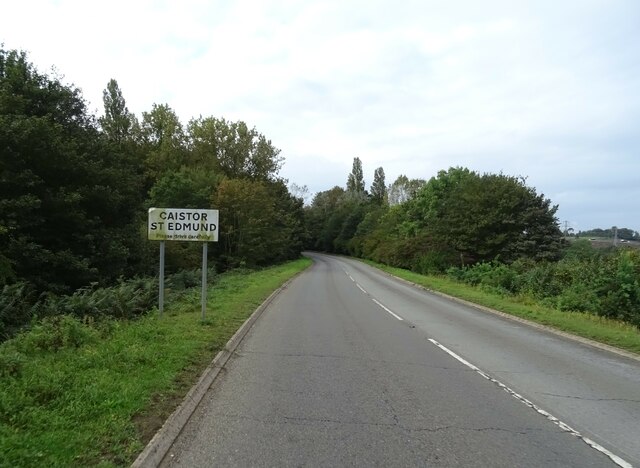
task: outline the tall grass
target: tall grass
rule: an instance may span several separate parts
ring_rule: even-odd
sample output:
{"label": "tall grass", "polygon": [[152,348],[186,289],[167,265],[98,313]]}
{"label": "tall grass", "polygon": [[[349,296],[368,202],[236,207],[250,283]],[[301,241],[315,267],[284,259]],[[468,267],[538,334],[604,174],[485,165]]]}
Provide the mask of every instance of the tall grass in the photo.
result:
{"label": "tall grass", "polygon": [[[156,313],[140,315],[136,320],[116,320],[110,317],[64,315],[48,317],[0,345],[0,466],[120,466],[130,464],[193,383],[198,375],[250,314],[271,292],[292,276],[309,265],[311,261],[304,259],[256,272],[231,272],[220,275],[209,289],[207,321],[200,320],[199,288],[182,290],[179,298],[169,304],[162,319]],[[118,303],[118,299],[110,298],[103,301]]]}

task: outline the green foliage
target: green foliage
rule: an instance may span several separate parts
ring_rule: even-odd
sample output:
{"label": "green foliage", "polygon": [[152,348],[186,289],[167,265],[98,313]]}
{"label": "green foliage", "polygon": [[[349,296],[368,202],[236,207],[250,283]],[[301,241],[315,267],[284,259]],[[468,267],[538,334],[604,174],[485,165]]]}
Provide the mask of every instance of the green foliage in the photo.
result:
{"label": "green foliage", "polygon": [[111,79],[103,93],[103,100],[105,112],[104,116],[98,119],[98,121],[104,133],[109,139],[117,144],[121,144],[132,137],[132,130],[136,121],[135,116],[131,114],[126,106],[126,102],[116,80]]}
{"label": "green foliage", "polygon": [[99,336],[97,330],[84,325],[78,318],[68,315],[58,315],[54,317],[46,317],[31,327],[29,331],[18,335],[12,342],[17,351],[27,356],[32,356],[42,352],[55,352],[64,348],[78,348],[83,345],[96,342]]}
{"label": "green foliage", "polygon": [[[640,324],[640,295],[639,250],[595,250],[587,240],[577,240],[570,244],[564,242],[555,215],[557,207],[526,184],[524,179],[497,174],[479,174],[464,168],[451,168],[430,179],[416,191],[410,192],[410,180],[401,175],[389,190],[389,205],[379,203],[380,199],[363,197],[354,188],[361,169],[361,162],[356,157],[346,190],[338,187],[317,194],[305,214],[310,248],[353,255],[424,274],[438,274],[446,271],[449,277],[503,296],[526,297],[562,311],[579,311],[623,321],[636,325]],[[380,167],[376,172],[378,180],[383,173]]]}
{"label": "green foliage", "polygon": [[136,224],[140,216],[139,193],[135,171],[97,130],[93,117],[86,112],[86,105],[79,90],[61,83],[57,78],[39,74],[22,53],[0,50],[0,147],[4,148],[0,156],[0,254],[11,267],[15,277],[32,283],[40,290],[67,292],[94,281],[114,281],[119,275],[130,274],[137,266],[138,258],[135,253],[139,245]]}
{"label": "green foliage", "polygon": [[453,168],[441,172],[427,183],[418,179],[411,180],[401,175],[391,186],[389,192],[390,208],[379,209],[385,196],[382,167],[377,169],[370,199],[358,195],[356,182],[361,172],[361,162],[356,158],[345,191],[339,187],[317,194],[307,212],[307,226],[311,239],[309,247],[325,251],[352,254],[425,273],[443,272],[451,266],[497,261],[510,263],[519,259],[558,260],[563,246],[562,237],[554,216],[557,208],[518,178],[492,174],[480,175],[465,168]]}
{"label": "green foliage", "polygon": [[2,466],[129,466],[173,408],[172,403],[182,399],[193,382],[244,321],[269,294],[286,280],[310,264],[310,260],[304,259],[257,272],[225,274],[209,292],[208,321],[200,321],[199,295],[185,296],[179,301],[170,304],[162,318],[150,313],[136,321],[88,321],[69,316],[49,319],[0,346],[0,449]]}
{"label": "green foliage", "polygon": [[173,207],[207,209],[211,208],[211,197],[215,192],[221,178],[210,172],[190,167],[182,167],[179,171],[164,173],[156,182],[150,191],[149,199],[147,203],[149,207]]}
{"label": "green foliage", "polygon": [[601,266],[602,271],[596,281],[596,285],[599,301],[597,313],[600,315],[625,321],[640,327],[640,253],[636,250],[622,250],[609,261]]}
{"label": "green foliage", "polygon": [[512,262],[519,258],[532,258],[540,260],[554,260],[558,258],[562,247],[562,238],[554,215],[558,207],[551,207],[550,202],[525,185],[523,180],[503,175],[489,174],[480,175],[467,169],[453,168],[448,171],[441,171],[436,178],[432,178],[408,205],[409,216],[418,230],[424,230],[430,234],[436,243],[448,246],[460,254],[465,263],[497,260]]}
{"label": "green foliage", "polygon": [[519,261],[509,265],[495,262],[491,263],[480,263],[464,268],[450,268],[447,272],[448,276],[457,280],[471,285],[485,287],[511,296],[526,296],[563,311],[586,312],[640,326],[640,255],[637,250],[627,249],[613,251],[606,255],[592,249],[591,253],[583,245],[573,245],[562,260],[554,263],[544,262]]}
{"label": "green foliage", "polygon": [[365,192],[365,184],[363,172],[362,163],[360,159],[357,156],[353,161],[352,172],[348,175],[347,186],[347,192],[359,193],[361,194]]}
{"label": "green foliage", "polygon": [[282,181],[270,182],[245,179],[225,179],[220,184],[217,192],[212,198],[212,205],[220,209],[220,222],[225,228],[221,231],[219,245],[216,247],[220,253],[219,259],[227,266],[236,267],[240,265],[261,266],[297,257],[302,249],[303,221],[302,200],[292,197]]}
{"label": "green foliage", "polygon": [[37,297],[33,288],[29,284],[22,282],[9,285],[5,285],[0,292],[0,342],[1,342],[12,336],[21,328],[31,321],[35,315],[36,311],[35,305]]}
{"label": "green foliage", "polygon": [[177,115],[167,104],[153,104],[151,112],[143,112],[140,127],[139,139],[144,149],[143,150],[146,155],[146,168],[147,178],[151,181],[158,179],[165,173],[178,170],[187,163],[187,153],[185,132]]}
{"label": "green foliage", "polygon": [[451,277],[468,284],[484,287],[495,292],[514,293],[517,288],[517,274],[513,269],[506,265],[498,263],[488,263],[482,262],[466,268],[450,268],[446,273]]}
{"label": "green foliage", "polygon": [[283,159],[279,156],[280,150],[274,147],[272,142],[254,128],[249,129],[244,121],[232,122],[211,117],[201,118],[190,121],[188,128],[188,133],[192,152],[191,156],[192,164],[209,169],[216,173],[222,174],[232,179],[247,178],[254,180],[273,181],[281,166]]}
{"label": "green foliage", "polygon": [[381,166],[375,170],[374,174],[374,178],[373,182],[371,186],[371,197],[374,202],[380,204],[387,202],[387,190],[385,182],[385,175],[384,170]]}
{"label": "green foliage", "polygon": [[426,183],[426,181],[422,179],[408,179],[407,176],[401,174],[397,178],[388,188],[388,201],[390,205],[395,205],[402,204],[414,198]]}
{"label": "green foliage", "polygon": [[0,286],[3,286],[9,283],[16,281],[16,276],[11,264],[10,260],[6,257],[0,253]]}
{"label": "green foliage", "polygon": [[[581,237],[613,239],[615,234],[616,228],[602,229],[599,228],[585,231],[581,231],[577,233],[577,237]],[[617,228],[617,233],[618,239],[623,239],[633,241],[640,241],[640,234],[639,232],[629,228]]]}
{"label": "green foliage", "polygon": [[[106,314],[95,304],[101,289],[87,286],[97,283],[101,286],[118,285],[111,293],[124,303],[112,303],[113,315],[125,316],[138,307],[125,304],[129,293],[119,279],[151,274],[155,268],[156,247],[146,240],[145,225],[148,205],[190,208],[210,208],[213,200],[224,200],[225,220],[229,218],[231,231],[222,245],[212,245],[212,256],[225,253],[218,265],[220,270],[243,263],[265,264],[299,256],[306,233],[301,200],[291,195],[277,173],[283,163],[277,148],[263,135],[246,124],[208,117],[191,120],[186,130],[168,104],[155,105],[138,120],[129,110],[116,80],[110,80],[103,94],[104,115],[97,119],[88,113],[80,89],[65,85],[57,77],[40,74],[23,53],[0,49],[0,162],[0,286],[16,284],[16,289],[5,294],[2,300],[19,295],[18,290],[51,293],[49,300],[24,299],[23,305],[11,304],[1,311],[1,336],[11,335],[36,313],[86,315]],[[173,272],[198,266],[200,244],[174,242],[167,249],[167,271]],[[220,195],[217,189],[224,178],[250,181],[229,200],[229,186]],[[260,208],[247,211],[248,201]],[[252,186],[264,199],[252,194]],[[37,301],[38,311],[30,309]],[[247,195],[247,202],[236,199]],[[70,298],[57,299],[62,294]]]}
{"label": "green foliage", "polygon": [[[425,287],[434,290],[500,311],[571,333],[634,352],[640,354],[640,328],[615,320],[611,320],[601,316],[573,311],[560,311],[554,307],[546,306],[526,296],[518,295],[509,295],[502,291],[498,294],[490,288],[469,285],[452,278],[440,275],[434,276],[425,276],[406,270],[379,264],[372,265],[394,275]],[[509,268],[515,268],[513,263]]]}
{"label": "green foliage", "polygon": [[57,316],[71,316],[84,320],[94,320],[106,317],[124,319],[129,319],[139,316],[147,311],[156,303],[158,296],[158,287],[157,280],[135,278],[120,282],[115,286],[101,288],[82,288],[70,295],[60,296],[49,293],[38,298],[35,294],[33,288],[23,282],[5,286],[0,294],[0,341],[6,340],[38,318],[50,318],[55,321]]}

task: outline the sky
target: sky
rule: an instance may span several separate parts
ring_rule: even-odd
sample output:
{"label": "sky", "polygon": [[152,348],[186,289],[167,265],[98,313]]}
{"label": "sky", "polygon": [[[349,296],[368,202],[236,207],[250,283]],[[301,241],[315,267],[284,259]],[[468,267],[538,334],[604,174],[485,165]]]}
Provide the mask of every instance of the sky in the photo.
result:
{"label": "sky", "polygon": [[557,220],[575,231],[616,226],[640,230],[640,2],[636,0],[420,0],[227,1],[211,0],[151,1],[21,0],[4,4],[0,21],[0,41],[6,49],[22,49],[41,72],[57,71],[67,83],[80,87],[92,113],[102,115],[102,92],[111,78],[116,78],[131,111],[139,116],[156,104],[168,103],[185,124],[192,118],[211,116],[243,121],[270,139],[286,160],[280,175],[313,193],[345,184],[355,156],[362,160],[367,187],[372,183],[374,170],[383,166],[388,184],[401,174],[426,180],[451,167],[526,177],[526,183],[558,205]]}

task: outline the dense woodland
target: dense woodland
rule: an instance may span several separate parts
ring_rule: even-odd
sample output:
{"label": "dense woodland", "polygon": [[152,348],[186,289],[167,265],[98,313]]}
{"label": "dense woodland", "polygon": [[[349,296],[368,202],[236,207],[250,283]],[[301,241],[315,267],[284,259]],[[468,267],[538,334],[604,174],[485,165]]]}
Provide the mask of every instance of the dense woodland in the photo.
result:
{"label": "dense woodland", "polygon": [[[152,207],[219,208],[222,229],[219,242],[210,244],[210,258],[218,271],[240,266],[264,266],[300,256],[304,235],[303,200],[291,194],[278,172],[283,161],[279,151],[268,138],[246,124],[213,117],[198,117],[183,125],[168,104],[157,104],[138,118],[128,110],[122,90],[114,79],[104,89],[104,114],[99,117],[90,114],[79,89],[63,83],[59,77],[40,73],[23,52],[0,49],[0,287],[4,288],[0,303],[0,336],[8,336],[34,315],[42,315],[42,302],[52,296],[86,292],[86,288],[109,287],[135,277],[156,275],[158,244],[146,240],[147,208]],[[199,243],[167,243],[167,272],[198,268],[201,251]]]}
{"label": "dense woodland", "polygon": [[[318,193],[307,208],[278,174],[284,158],[268,138],[246,124],[213,117],[192,118],[185,126],[168,104],[155,104],[139,117],[130,112],[118,83],[112,79],[105,88],[103,116],[91,115],[79,89],[63,83],[59,77],[39,72],[23,52],[0,49],[0,288],[0,339],[7,338],[35,318],[59,314],[128,316],[143,313],[152,305],[157,285],[151,279],[157,274],[157,244],[146,240],[146,219],[149,206],[220,209],[220,242],[210,244],[210,256],[217,272],[238,267],[260,267],[298,257],[303,248],[351,255],[428,274],[442,274],[507,295],[530,297],[561,309],[587,311],[640,325],[640,255],[636,249],[595,250],[586,242],[566,243],[555,215],[557,207],[526,184],[526,179],[500,174],[482,174],[460,167],[445,170],[428,180],[400,177],[388,185],[382,167],[375,169],[372,185],[366,190],[362,162],[356,157],[345,185]],[[183,272],[199,266],[200,248],[198,243],[172,242],[167,244],[167,269],[190,284]],[[630,234],[621,228],[619,236]]]}

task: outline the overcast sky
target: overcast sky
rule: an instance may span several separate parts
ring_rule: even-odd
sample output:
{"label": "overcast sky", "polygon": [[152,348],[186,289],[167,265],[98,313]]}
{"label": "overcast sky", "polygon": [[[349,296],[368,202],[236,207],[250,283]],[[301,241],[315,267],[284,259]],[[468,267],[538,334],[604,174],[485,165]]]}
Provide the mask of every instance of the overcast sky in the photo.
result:
{"label": "overcast sky", "polygon": [[372,182],[374,169],[383,166],[389,184],[400,174],[427,179],[450,167],[463,166],[481,172],[496,172],[527,177],[528,184],[560,206],[557,217],[577,230],[615,225],[640,230],[640,0],[437,1],[433,0],[214,1],[210,0],[150,1],[22,0],[4,3],[0,20],[0,40],[7,49],[23,49],[42,73],[54,66],[66,81],[81,88],[92,112],[102,114],[102,91],[111,77],[118,81],[130,110],[139,115],[156,103],[168,103],[184,122],[201,115],[245,121],[272,140],[286,161],[280,175],[314,192],[345,185],[354,157],[362,158],[367,186]]}

